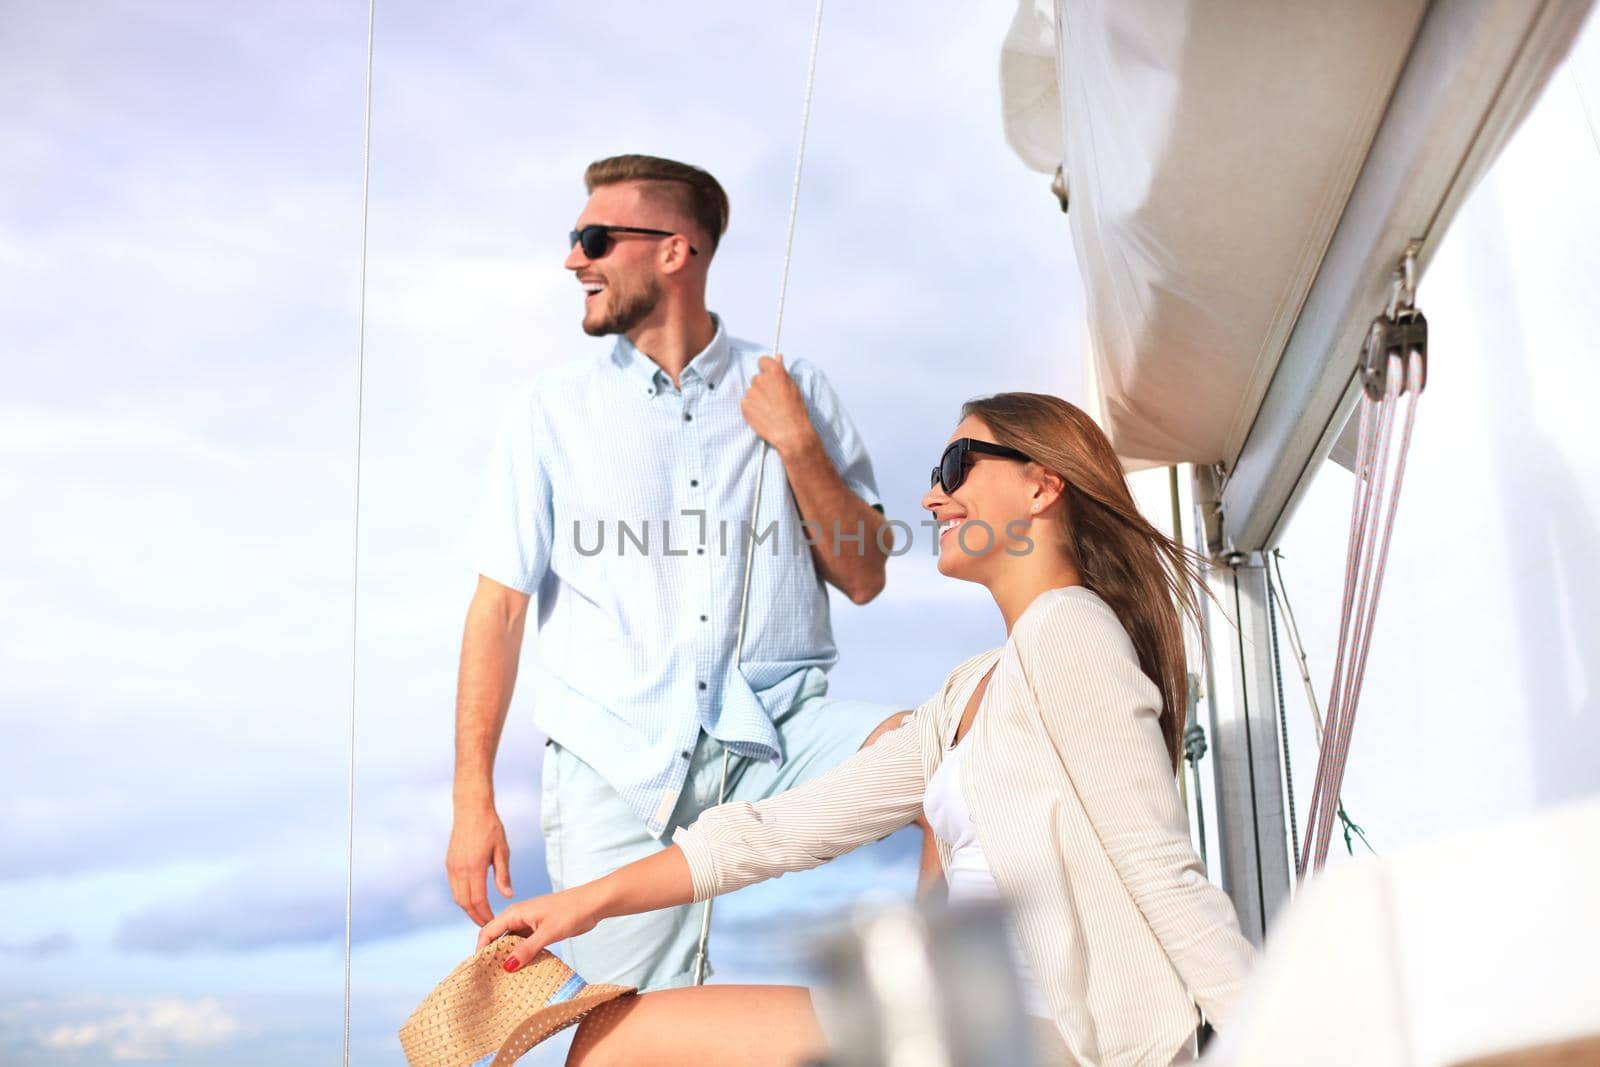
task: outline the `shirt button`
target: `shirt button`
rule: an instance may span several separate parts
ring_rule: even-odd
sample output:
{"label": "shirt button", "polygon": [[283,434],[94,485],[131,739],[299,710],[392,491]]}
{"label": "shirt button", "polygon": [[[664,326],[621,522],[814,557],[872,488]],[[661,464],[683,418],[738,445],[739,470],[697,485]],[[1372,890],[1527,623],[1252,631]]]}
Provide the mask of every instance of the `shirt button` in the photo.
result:
{"label": "shirt button", "polygon": [[692,414],[688,413],[684,413],[684,421],[688,422],[692,421]]}
{"label": "shirt button", "polygon": [[703,681],[699,681],[697,684],[699,689],[703,691],[708,688],[707,684]]}
{"label": "shirt button", "polygon": [[691,753],[689,750],[685,750],[680,753],[681,758],[687,760],[691,758]]}
{"label": "shirt button", "polygon": [[704,555],[705,549],[702,547],[696,549],[696,553],[700,555]]}
{"label": "shirt button", "polygon": [[699,483],[697,479],[691,479],[689,483],[691,487],[698,487]]}
{"label": "shirt button", "polygon": [[700,622],[704,622],[708,621],[708,616],[703,614],[699,616]]}

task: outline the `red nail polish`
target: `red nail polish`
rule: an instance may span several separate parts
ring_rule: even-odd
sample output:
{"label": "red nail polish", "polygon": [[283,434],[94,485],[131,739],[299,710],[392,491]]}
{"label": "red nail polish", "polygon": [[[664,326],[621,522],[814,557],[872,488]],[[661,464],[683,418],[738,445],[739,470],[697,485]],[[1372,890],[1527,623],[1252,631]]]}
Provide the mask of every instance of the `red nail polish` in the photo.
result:
{"label": "red nail polish", "polygon": [[514,956],[505,960],[503,967],[507,972],[513,972],[519,969],[522,963]]}

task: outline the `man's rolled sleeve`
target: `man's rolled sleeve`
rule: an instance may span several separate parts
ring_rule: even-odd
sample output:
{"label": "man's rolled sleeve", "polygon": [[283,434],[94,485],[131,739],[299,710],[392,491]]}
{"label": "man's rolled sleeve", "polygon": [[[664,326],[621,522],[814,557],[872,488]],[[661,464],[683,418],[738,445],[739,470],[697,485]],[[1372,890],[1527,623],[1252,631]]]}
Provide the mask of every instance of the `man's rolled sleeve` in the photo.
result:
{"label": "man's rolled sleeve", "polygon": [[821,371],[808,363],[798,361],[792,372],[798,372],[812,421],[830,459],[846,485],[867,504],[883,511],[870,459],[863,439],[833,388]]}
{"label": "man's rolled sleeve", "polygon": [[532,389],[524,391],[509,405],[503,417],[486,468],[472,540],[472,562],[480,574],[510,588],[534,595],[549,569],[553,542],[554,522],[551,480],[543,462],[547,451],[542,447],[537,393]]}

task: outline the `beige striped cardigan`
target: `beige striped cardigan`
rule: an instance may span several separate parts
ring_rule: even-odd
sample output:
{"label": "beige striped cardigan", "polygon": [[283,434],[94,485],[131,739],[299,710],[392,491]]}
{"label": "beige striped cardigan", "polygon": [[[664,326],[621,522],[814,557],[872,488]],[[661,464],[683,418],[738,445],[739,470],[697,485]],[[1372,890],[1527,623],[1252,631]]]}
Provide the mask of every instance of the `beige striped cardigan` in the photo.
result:
{"label": "beige striped cardigan", "polygon": [[[1133,645],[1110,607],[1088,588],[1069,585],[1040,594],[1017,620],[1005,645],[967,660],[951,673],[941,691],[918,707],[912,720],[829,772],[796,789],[754,804],[730,803],[709,810],[673,836],[689,862],[697,902],[789,871],[809,869],[904,826],[920,816],[926,784],[948,748],[971,693],[991,665],[996,667],[967,737],[963,788],[980,842],[1001,893],[1013,904],[1019,938],[1069,1051],[1083,1065],[1167,1064],[1190,1037],[1197,1023],[1196,1004],[1220,1031],[1236,1007],[1253,955],[1228,898],[1207,879],[1195,854],[1158,723],[1160,690],[1141,670]],[[949,849],[939,842],[939,855],[948,872]]]}

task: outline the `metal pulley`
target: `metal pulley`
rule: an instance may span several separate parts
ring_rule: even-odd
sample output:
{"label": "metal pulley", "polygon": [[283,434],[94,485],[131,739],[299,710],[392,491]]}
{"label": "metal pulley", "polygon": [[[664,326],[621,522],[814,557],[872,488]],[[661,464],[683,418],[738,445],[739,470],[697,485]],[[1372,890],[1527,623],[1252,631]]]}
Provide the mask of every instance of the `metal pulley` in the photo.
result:
{"label": "metal pulley", "polygon": [[1415,241],[1407,250],[1398,269],[1389,304],[1384,313],[1375,318],[1369,330],[1361,353],[1360,374],[1363,387],[1368,397],[1375,401],[1381,400],[1386,393],[1390,374],[1396,375],[1399,392],[1422,392],[1426,379],[1428,328],[1426,318],[1415,305],[1417,245]]}
{"label": "metal pulley", "polygon": [[[1398,365],[1397,372],[1401,374],[1401,390],[1414,389],[1420,392],[1425,382],[1428,329],[1425,317],[1416,307],[1401,308],[1392,318],[1382,314],[1374,320],[1363,348],[1361,360],[1362,384],[1368,396],[1376,401],[1384,396],[1388,376],[1391,372],[1391,361]],[[1406,369],[1413,361],[1418,365],[1415,385],[1411,384]]]}
{"label": "metal pulley", "polygon": [[1340,798],[1354,720],[1372,646],[1373,627],[1395,521],[1415,419],[1426,376],[1427,322],[1416,306],[1416,261],[1422,243],[1411,241],[1397,270],[1387,308],[1373,323],[1362,350],[1360,372],[1365,397],[1358,401],[1360,410],[1353,497],[1338,641],[1305,838],[1296,865],[1310,877],[1324,868],[1335,820],[1344,822],[1348,832],[1361,833],[1343,813]]}

